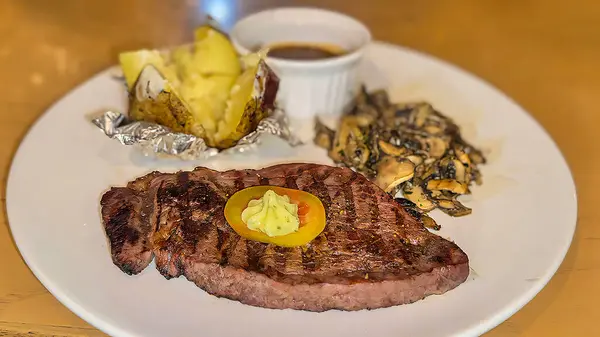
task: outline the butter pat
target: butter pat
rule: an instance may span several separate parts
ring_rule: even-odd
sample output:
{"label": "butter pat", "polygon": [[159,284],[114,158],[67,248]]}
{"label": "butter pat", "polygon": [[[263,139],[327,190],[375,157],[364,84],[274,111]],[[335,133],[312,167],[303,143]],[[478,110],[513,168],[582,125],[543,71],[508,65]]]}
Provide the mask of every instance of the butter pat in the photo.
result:
{"label": "butter pat", "polygon": [[291,203],[289,197],[285,195],[281,196],[269,189],[259,200],[251,200],[248,205],[244,210],[241,215],[242,220],[249,229],[262,232],[270,237],[281,236],[289,234],[298,231],[299,227],[298,205]]}

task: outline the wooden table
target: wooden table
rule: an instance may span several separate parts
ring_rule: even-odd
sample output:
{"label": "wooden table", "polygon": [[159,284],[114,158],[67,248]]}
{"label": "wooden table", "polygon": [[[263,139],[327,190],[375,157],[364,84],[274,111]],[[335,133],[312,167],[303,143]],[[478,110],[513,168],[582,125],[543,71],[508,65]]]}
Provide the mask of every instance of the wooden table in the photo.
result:
{"label": "wooden table", "polygon": [[[579,220],[574,242],[561,268],[548,285],[536,298],[506,322],[490,332],[486,336],[600,336],[600,326],[594,318],[600,317],[598,286],[600,282],[600,228],[596,219],[600,218],[600,210],[593,193],[600,189],[600,145],[595,135],[600,119],[597,103],[600,97],[600,2],[591,0],[536,0],[502,1],[460,0],[433,1],[376,0],[351,2],[347,0],[236,0],[177,1],[123,0],[83,1],[79,0],[2,0],[0,6],[0,161],[2,168],[2,203],[5,203],[4,186],[11,158],[26,130],[50,105],[78,84],[97,72],[115,63],[118,51],[143,47],[154,47],[183,42],[191,38],[191,30],[206,11],[222,19],[227,27],[245,13],[280,5],[310,5],[341,10],[362,20],[372,29],[375,38],[411,47],[450,61],[487,80],[511,96],[535,116],[554,138],[565,155],[574,174],[579,195]],[[104,336],[60,304],[37,280],[25,265],[12,241],[4,212],[0,232],[0,336]],[[559,207],[548,206],[548,211],[559,211]]]}

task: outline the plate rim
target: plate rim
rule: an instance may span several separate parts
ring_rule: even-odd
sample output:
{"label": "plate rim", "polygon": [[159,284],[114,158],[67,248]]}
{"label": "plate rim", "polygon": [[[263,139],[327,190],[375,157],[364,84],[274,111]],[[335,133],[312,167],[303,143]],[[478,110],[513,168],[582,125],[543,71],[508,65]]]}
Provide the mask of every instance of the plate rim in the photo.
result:
{"label": "plate rim", "polygon": [[[515,298],[502,308],[478,323],[464,328],[458,335],[475,336],[484,334],[502,323],[519,311],[537,295],[548,284],[564,261],[566,256],[572,245],[577,226],[579,210],[577,194],[577,186],[574,179],[573,172],[561,149],[549,133],[537,119],[503,91],[484,79],[459,66],[430,54],[404,46],[374,39],[366,49],[379,48],[392,49],[434,62],[486,87],[519,109],[527,119],[538,127],[557,153],[568,174],[568,179],[565,175],[565,183],[567,179],[571,189],[570,193],[573,204],[573,218],[568,222],[572,225],[567,244],[561,250],[554,262],[531,288],[520,296]],[[57,287],[52,280],[46,277],[36,264],[31,261],[22,253],[20,241],[15,235],[9,211],[14,181],[13,177],[15,168],[14,163],[22,152],[22,146],[31,136],[32,132],[43,120],[49,116],[48,112],[54,109],[61,103],[87,84],[102,76],[112,76],[112,73],[119,65],[112,65],[96,73],[69,90],[44,110],[29,127],[20,140],[17,149],[13,152],[7,176],[5,191],[6,200],[5,205],[5,211],[7,218],[7,224],[14,244],[24,262],[38,280],[53,296],[73,313],[94,327],[110,335],[127,336],[135,336],[132,333],[114,325],[109,324],[89,311],[82,305],[71,299],[67,293],[56,291]]]}

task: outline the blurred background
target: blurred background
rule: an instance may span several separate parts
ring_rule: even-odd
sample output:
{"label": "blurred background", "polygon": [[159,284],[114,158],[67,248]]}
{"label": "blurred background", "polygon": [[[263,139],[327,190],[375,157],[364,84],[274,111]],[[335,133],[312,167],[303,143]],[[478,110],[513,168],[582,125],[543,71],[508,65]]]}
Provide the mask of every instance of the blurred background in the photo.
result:
{"label": "blurred background", "polygon": [[[425,0],[421,1],[379,0],[360,2],[341,0],[217,0],[192,1],[122,0],[83,1],[73,0],[0,0],[0,72],[4,80],[0,84],[0,102],[10,109],[27,106],[29,111],[40,113],[63,94],[94,74],[116,63],[117,54],[124,50],[177,44],[191,39],[192,30],[208,12],[219,20],[227,30],[236,20],[247,13],[275,6],[315,6],[343,11],[365,22],[371,29],[375,39],[399,44],[431,54],[465,68],[495,85],[519,102],[548,128],[560,145],[576,123],[572,118],[564,118],[564,124],[553,130],[548,119],[567,117],[543,112],[549,100],[571,94],[572,100],[554,102],[553,109],[567,113],[580,108],[578,104],[598,92],[600,85],[596,79],[600,72],[589,67],[600,59],[600,39],[599,28],[600,6],[593,1],[576,0],[568,2],[552,0],[493,1],[461,0]],[[20,127],[33,121],[37,114],[2,114],[2,123],[18,123]]]}
{"label": "blurred background", "polygon": [[[276,6],[313,6],[342,11],[363,21],[372,31],[374,38],[422,51],[455,64],[490,82],[518,102],[544,126],[559,145],[574,172],[580,200],[589,199],[589,207],[581,204],[579,229],[569,255],[552,281],[533,301],[508,321],[488,334],[494,336],[600,336],[600,329],[588,318],[600,315],[600,311],[587,291],[577,290],[595,288],[600,277],[597,269],[600,231],[593,223],[597,211],[592,202],[599,181],[595,173],[600,168],[597,160],[590,160],[591,154],[600,153],[594,125],[598,122],[596,102],[600,87],[600,1],[517,0],[493,1],[469,0],[378,0],[360,1],[338,0],[215,0],[193,1],[127,0],[84,1],[80,0],[0,0],[0,124],[4,128],[0,135],[0,163],[4,169],[3,185],[12,154],[28,128],[52,103],[94,74],[116,63],[118,53],[125,50],[167,46],[191,40],[192,30],[207,13],[213,16],[228,30],[238,18],[252,12]],[[72,314],[43,288],[23,263],[11,242],[7,227],[0,225],[0,255],[10,266],[0,272],[0,336],[103,336],[99,332]],[[589,220],[590,226],[581,225]]]}

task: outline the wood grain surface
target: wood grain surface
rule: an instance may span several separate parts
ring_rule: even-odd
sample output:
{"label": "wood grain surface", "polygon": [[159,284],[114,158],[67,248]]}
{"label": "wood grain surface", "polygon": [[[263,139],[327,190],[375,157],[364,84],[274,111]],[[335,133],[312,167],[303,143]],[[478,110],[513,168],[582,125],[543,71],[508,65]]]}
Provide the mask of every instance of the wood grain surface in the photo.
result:
{"label": "wood grain surface", "polygon": [[[600,328],[594,318],[600,317],[598,286],[600,282],[600,212],[594,192],[600,189],[600,143],[597,138],[600,112],[596,104],[600,96],[600,0],[515,0],[495,1],[473,0],[380,0],[360,1],[338,0],[236,0],[178,1],[143,0],[0,0],[0,165],[2,169],[2,213],[0,229],[0,336],[105,336],[60,304],[34,277],[21,258],[12,241],[4,210],[6,177],[13,154],[30,125],[53,103],[79,83],[101,70],[115,63],[118,51],[143,47],[156,47],[183,42],[191,38],[191,30],[206,11],[213,14],[230,27],[236,19],[250,12],[275,6],[306,5],[340,10],[361,19],[373,30],[374,38],[410,47],[449,61],[487,80],[513,98],[534,116],[554,138],[566,157],[576,179],[579,202],[578,228],[571,249],[558,272],[543,291],[520,311],[485,336],[599,336]],[[560,205],[548,205],[548,212],[560,212]]]}

